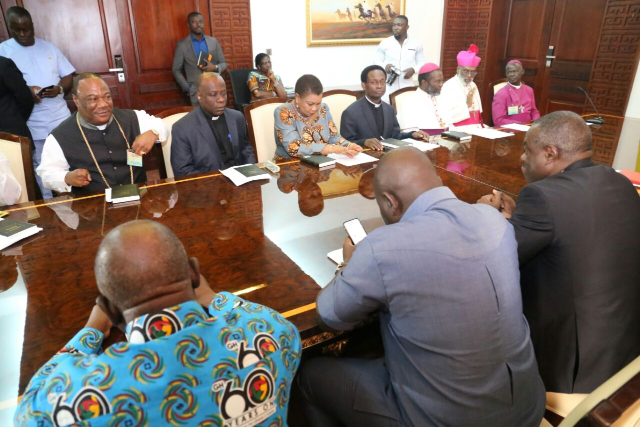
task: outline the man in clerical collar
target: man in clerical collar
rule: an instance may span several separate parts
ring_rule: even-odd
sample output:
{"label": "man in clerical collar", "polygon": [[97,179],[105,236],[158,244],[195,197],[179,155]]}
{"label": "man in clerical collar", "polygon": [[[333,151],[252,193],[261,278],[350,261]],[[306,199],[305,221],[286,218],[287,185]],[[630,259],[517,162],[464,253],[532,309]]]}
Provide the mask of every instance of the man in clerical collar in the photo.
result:
{"label": "man in clerical collar", "polygon": [[365,95],[345,109],[341,117],[340,133],[345,139],[375,150],[382,150],[381,140],[388,138],[402,139],[409,138],[422,139],[429,136],[420,131],[412,132],[401,132],[400,127],[393,107],[382,100],[386,90],[386,72],[380,65],[372,65],[365,68],[361,74],[361,84]]}
{"label": "man in clerical collar", "polygon": [[457,56],[457,74],[445,82],[442,88],[442,100],[445,107],[446,113],[452,119],[454,126],[471,126],[478,127],[482,126],[482,107],[480,95],[477,87],[473,80],[477,74],[477,69],[482,59],[477,56],[478,47],[472,43],[467,51],[460,51]]}
{"label": "man in clerical collar", "polygon": [[55,128],[46,139],[41,164],[36,170],[45,187],[58,192],[67,192],[71,191],[75,194],[84,194],[103,191],[114,186],[145,182],[146,176],[142,163],[142,157],[150,151],[156,141],[164,141],[168,136],[168,130],[163,121],[142,111],[134,110],[114,109],[111,94],[107,84],[100,76],[92,73],[82,73],[75,78],[72,91],[73,99],[78,111]]}
{"label": "man in clerical collar", "polygon": [[439,66],[433,63],[428,63],[421,67],[418,77],[419,85],[418,89],[406,98],[398,112],[398,120],[403,129],[410,128],[426,129],[435,131],[447,129],[452,124],[447,111],[442,104],[441,90],[444,82],[443,74]]}
{"label": "man in clerical collar", "polygon": [[540,113],[536,107],[534,93],[532,88],[522,83],[522,78],[524,71],[522,64],[519,60],[512,60],[507,63],[506,70],[507,84],[495,94],[492,104],[492,114],[494,125],[499,126],[514,123],[531,123],[540,118]]}
{"label": "man in clerical collar", "polygon": [[[98,250],[94,268],[99,296],[86,324],[61,350],[36,373],[17,409],[13,425],[28,426],[52,425],[61,426],[88,424],[104,427],[116,420],[123,425],[167,425],[179,423],[193,426],[206,424],[231,426],[268,425],[286,425],[290,388],[302,354],[300,337],[296,327],[272,309],[237,297],[227,292],[214,293],[200,272],[197,258],[189,258],[179,239],[169,228],[155,221],[139,220],[120,225],[106,235]],[[114,325],[126,333],[126,340],[103,348],[103,342]],[[67,379],[66,387],[58,386],[61,377]]]}
{"label": "man in clerical collar", "polygon": [[227,94],[225,82],[219,74],[213,73],[203,73],[198,78],[196,82],[197,95],[200,106],[176,122],[172,128],[171,163],[175,176],[181,176],[212,171],[257,162],[254,151],[248,140],[246,122],[243,113],[227,108]]}

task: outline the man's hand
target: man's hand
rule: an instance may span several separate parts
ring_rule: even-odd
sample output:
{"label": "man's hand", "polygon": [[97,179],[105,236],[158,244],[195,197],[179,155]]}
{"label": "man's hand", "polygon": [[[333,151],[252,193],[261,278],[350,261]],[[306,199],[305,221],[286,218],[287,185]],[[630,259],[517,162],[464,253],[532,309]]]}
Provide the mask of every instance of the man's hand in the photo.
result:
{"label": "man's hand", "polygon": [[515,209],[516,205],[515,201],[509,196],[503,193],[496,190],[492,190],[496,196],[501,198],[501,212],[506,219],[510,218]]}
{"label": "man's hand", "polygon": [[38,86],[29,86],[30,89],[35,102],[37,104],[42,102],[41,98],[37,96],[37,94],[42,88]]}
{"label": "man's hand", "polygon": [[73,187],[82,187],[88,185],[91,181],[91,177],[89,172],[85,169],[77,169],[67,173],[65,177],[65,183]]}
{"label": "man's hand", "polygon": [[343,259],[345,263],[349,262],[357,246],[353,244],[350,237],[348,236],[347,236],[344,243],[343,244]]}
{"label": "man's hand", "polygon": [[470,107],[472,106],[474,98],[474,94],[475,94],[476,89],[475,87],[471,89],[467,96],[467,106]]}
{"label": "man's hand", "polygon": [[429,135],[426,133],[422,131],[417,131],[412,133],[412,138],[413,138],[417,140],[424,140],[428,141],[429,139]]}
{"label": "man's hand", "polygon": [[217,72],[218,70],[218,66],[210,62],[205,60],[206,66],[205,64],[204,71],[211,72]]}
{"label": "man's hand", "polygon": [[103,333],[105,339],[109,336],[112,325],[111,321],[98,305],[95,305],[93,308],[88,320],[84,328],[93,328]]}
{"label": "man's hand", "polygon": [[57,85],[44,91],[43,90],[42,97],[45,98],[54,98],[58,96],[61,93],[60,86]]}
{"label": "man's hand", "polygon": [[383,146],[381,142],[376,138],[370,138],[365,140],[364,145],[366,147],[370,148],[375,151],[381,151],[383,150]]}
{"label": "man's hand", "polygon": [[155,133],[150,130],[146,132],[139,135],[135,139],[131,148],[136,154],[140,155],[144,155],[150,152],[158,138]]}
{"label": "man's hand", "polygon": [[414,75],[415,71],[413,68],[409,68],[405,70],[403,70],[404,75],[404,79],[409,79]]}
{"label": "man's hand", "polygon": [[388,64],[385,66],[385,70],[387,74],[390,74],[391,72],[391,67],[393,67],[393,64]]}
{"label": "man's hand", "polygon": [[477,202],[477,203],[484,204],[491,206],[498,210],[500,210],[501,206],[501,200],[500,198],[495,196],[495,194],[490,194],[488,195],[482,196]]}

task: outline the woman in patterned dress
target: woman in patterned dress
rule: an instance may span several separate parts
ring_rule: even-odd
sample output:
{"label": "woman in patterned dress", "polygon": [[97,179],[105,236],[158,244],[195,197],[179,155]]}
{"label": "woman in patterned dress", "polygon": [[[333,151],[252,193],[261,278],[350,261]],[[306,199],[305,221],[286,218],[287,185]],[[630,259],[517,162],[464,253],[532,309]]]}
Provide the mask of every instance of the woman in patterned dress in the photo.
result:
{"label": "woman in patterned dress", "polygon": [[270,57],[267,54],[261,53],[256,56],[255,61],[256,70],[250,72],[247,80],[247,84],[251,93],[252,101],[269,98],[276,97],[286,98],[286,92],[282,83],[280,76],[274,74],[272,69]]}
{"label": "woman in patterned dress", "polygon": [[324,155],[333,154],[345,154],[352,157],[362,151],[362,147],[346,140],[340,135],[327,105],[322,102],[323,87],[318,78],[312,75],[302,75],[295,84],[295,99],[280,106],[274,111],[276,150],[276,157],[287,158],[318,154]]}

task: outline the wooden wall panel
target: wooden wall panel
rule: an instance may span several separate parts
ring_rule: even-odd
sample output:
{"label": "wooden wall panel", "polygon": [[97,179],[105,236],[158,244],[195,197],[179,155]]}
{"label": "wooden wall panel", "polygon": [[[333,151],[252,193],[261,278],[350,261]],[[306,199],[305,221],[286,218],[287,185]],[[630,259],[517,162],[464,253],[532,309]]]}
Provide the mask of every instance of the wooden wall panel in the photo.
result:
{"label": "wooden wall panel", "polygon": [[[606,6],[598,43],[595,54],[593,69],[589,86],[589,91],[598,110],[603,113],[619,116],[624,116],[634,81],[637,65],[640,58],[640,0],[608,0]],[[622,126],[622,120],[605,117],[606,123],[601,131],[594,134],[594,160],[610,166],[613,162]],[[591,105],[585,101],[585,111],[593,112]]]}

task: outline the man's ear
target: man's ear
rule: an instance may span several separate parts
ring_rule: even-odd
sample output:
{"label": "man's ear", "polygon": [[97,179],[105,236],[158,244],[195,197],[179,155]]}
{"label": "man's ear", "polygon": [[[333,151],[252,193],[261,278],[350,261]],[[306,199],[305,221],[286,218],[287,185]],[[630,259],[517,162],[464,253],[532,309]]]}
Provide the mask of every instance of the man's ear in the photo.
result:
{"label": "man's ear", "polygon": [[548,145],[543,148],[545,153],[545,159],[547,164],[559,160],[559,153],[557,147],[553,145]]}
{"label": "man's ear", "polygon": [[126,327],[124,316],[118,307],[113,304],[108,298],[101,294],[96,298],[96,303],[100,308],[107,316],[110,320],[112,324],[120,329],[124,332],[124,327]]}
{"label": "man's ear", "polygon": [[384,202],[387,206],[393,217],[398,217],[402,215],[401,208],[402,210],[401,204],[399,200],[393,193],[389,192],[384,192],[383,194]]}
{"label": "man's ear", "polygon": [[79,101],[78,97],[74,94],[72,95],[72,99],[74,103],[75,104],[77,109],[79,109]]}
{"label": "man's ear", "polygon": [[361,81],[361,86],[364,92],[365,89],[366,91],[366,83],[362,82]]}
{"label": "man's ear", "polygon": [[188,260],[190,272],[190,276],[193,289],[199,288],[200,284],[200,271],[199,262],[196,257],[189,257]]}

